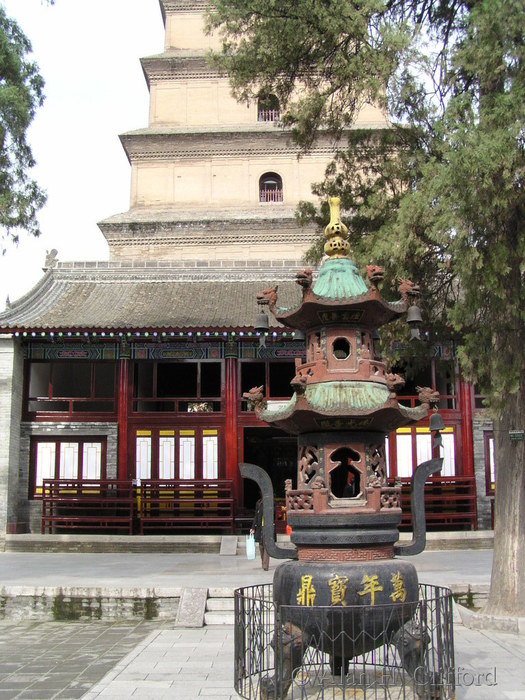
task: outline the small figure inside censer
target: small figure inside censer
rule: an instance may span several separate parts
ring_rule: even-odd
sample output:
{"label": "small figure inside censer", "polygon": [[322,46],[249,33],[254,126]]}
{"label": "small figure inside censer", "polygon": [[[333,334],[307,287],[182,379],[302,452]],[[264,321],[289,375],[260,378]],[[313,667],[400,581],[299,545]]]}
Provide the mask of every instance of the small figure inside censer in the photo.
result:
{"label": "small figure inside censer", "polygon": [[348,447],[343,447],[335,451],[331,456],[331,461],[338,464],[329,474],[331,491],[334,497],[339,498],[355,498],[359,496],[361,492],[361,474],[354,464],[361,460],[359,453]]}
{"label": "small figure inside censer", "polygon": [[352,498],[356,497],[359,493],[359,487],[356,480],[355,475],[352,471],[348,471],[347,479],[347,483],[343,490],[343,498]]}

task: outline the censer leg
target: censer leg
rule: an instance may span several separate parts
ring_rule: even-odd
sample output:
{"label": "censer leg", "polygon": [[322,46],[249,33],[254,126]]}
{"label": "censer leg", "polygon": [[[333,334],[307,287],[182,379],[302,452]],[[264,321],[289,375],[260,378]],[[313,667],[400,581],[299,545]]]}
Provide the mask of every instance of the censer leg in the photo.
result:
{"label": "censer leg", "polygon": [[261,700],[273,700],[285,697],[292,683],[295,671],[301,666],[304,649],[302,631],[291,623],[289,622],[284,624],[281,632],[281,649],[277,649],[277,640],[275,634],[271,644],[275,651],[276,665],[276,672],[274,676],[262,679],[261,684]]}

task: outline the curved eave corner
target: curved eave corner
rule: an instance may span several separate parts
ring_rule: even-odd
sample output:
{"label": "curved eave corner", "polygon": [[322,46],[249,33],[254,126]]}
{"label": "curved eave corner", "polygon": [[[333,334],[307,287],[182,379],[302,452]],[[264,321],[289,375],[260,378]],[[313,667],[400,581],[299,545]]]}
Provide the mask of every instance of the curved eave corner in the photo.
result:
{"label": "curved eave corner", "polygon": [[277,408],[268,407],[261,412],[258,416],[261,420],[271,423],[280,420],[286,419],[292,416],[294,412],[297,401],[297,395],[294,393],[293,395],[285,405]]}

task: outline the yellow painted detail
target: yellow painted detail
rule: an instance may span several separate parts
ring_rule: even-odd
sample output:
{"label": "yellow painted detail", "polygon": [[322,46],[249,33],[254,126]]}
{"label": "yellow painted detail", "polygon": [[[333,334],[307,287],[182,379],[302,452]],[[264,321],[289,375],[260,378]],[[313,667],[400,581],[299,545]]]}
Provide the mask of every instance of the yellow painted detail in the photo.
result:
{"label": "yellow painted detail", "polygon": [[301,578],[301,586],[298,592],[296,597],[298,605],[307,606],[313,606],[315,601],[316,591],[312,583],[313,577],[312,575],[303,575]]}
{"label": "yellow painted detail", "polygon": [[378,575],[375,574],[371,576],[365,574],[361,582],[364,586],[363,590],[357,592],[359,596],[370,595],[370,605],[375,605],[375,593],[378,591],[383,591],[383,587],[379,584]]}
{"label": "yellow painted detail", "polygon": [[[429,434],[430,432],[429,428],[427,427],[420,427],[416,428],[416,433],[421,434]],[[440,433],[449,433],[449,434],[454,432],[452,427],[446,427],[446,428],[440,431]]]}

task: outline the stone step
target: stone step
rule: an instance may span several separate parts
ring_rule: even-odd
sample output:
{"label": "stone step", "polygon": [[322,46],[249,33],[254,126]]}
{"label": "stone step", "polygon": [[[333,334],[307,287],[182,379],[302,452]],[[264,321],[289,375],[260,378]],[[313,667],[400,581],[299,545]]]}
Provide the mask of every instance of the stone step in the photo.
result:
{"label": "stone step", "polygon": [[118,535],[74,534],[26,534],[6,535],[4,543],[0,542],[0,551],[21,552],[106,553],[149,553],[153,552],[170,553],[220,553],[221,545],[223,538],[220,534],[214,535]]}
{"label": "stone step", "polygon": [[208,595],[206,603],[206,610],[204,616],[204,625],[208,626],[227,625],[234,625],[234,589],[229,587],[213,587],[208,589]]}
{"label": "stone step", "polygon": [[234,601],[233,597],[229,598],[208,598],[206,602],[206,612],[217,612],[234,611]]}
{"label": "stone step", "polygon": [[228,536],[224,536],[221,538],[220,553],[221,556],[236,556],[238,547],[238,537],[235,535],[230,535]]}
{"label": "stone step", "polygon": [[206,612],[204,618],[204,623],[206,626],[221,625],[233,625],[235,620],[233,610],[231,611],[214,611]]}

